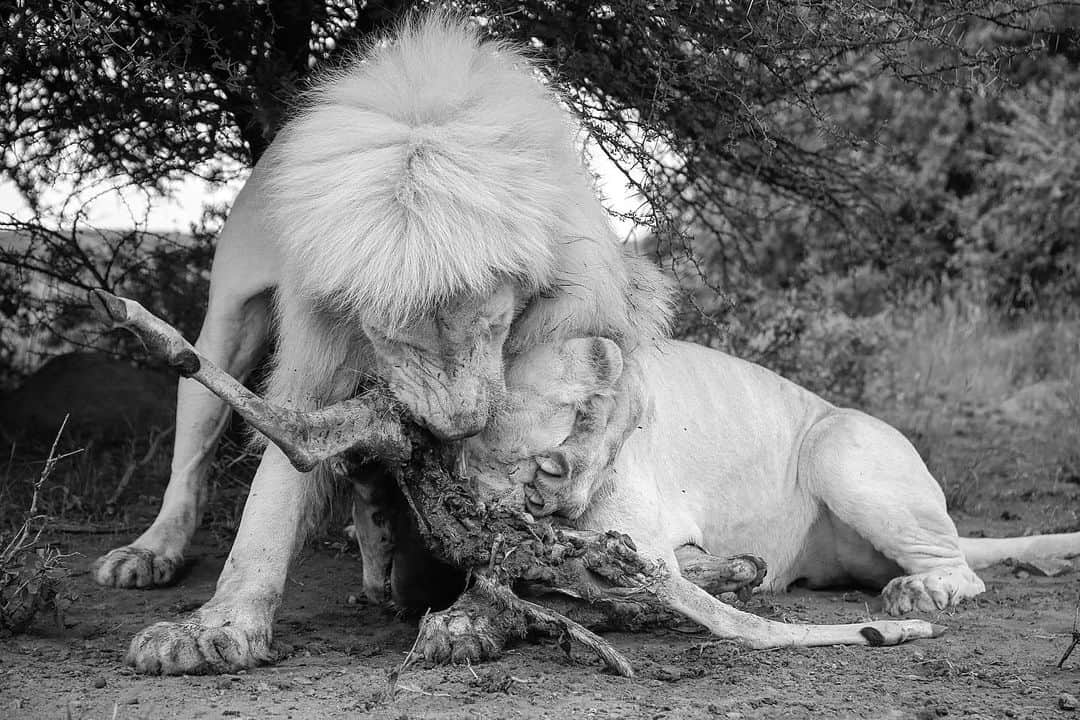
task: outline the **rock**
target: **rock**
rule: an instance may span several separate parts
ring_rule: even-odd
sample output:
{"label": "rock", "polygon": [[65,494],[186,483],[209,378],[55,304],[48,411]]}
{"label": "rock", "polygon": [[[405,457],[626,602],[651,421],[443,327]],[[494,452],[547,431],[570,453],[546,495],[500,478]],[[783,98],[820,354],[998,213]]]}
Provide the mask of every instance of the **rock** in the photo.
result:
{"label": "rock", "polygon": [[656,678],[661,681],[674,682],[681,680],[684,676],[683,670],[679,666],[673,665],[662,665],[657,668],[656,674]]}
{"label": "rock", "polygon": [[1076,388],[1067,380],[1044,380],[1028,386],[1016,392],[1002,403],[1001,410],[1004,416],[1013,422],[1031,425],[1037,424],[1041,419],[1065,416],[1072,414],[1077,406]]}
{"label": "rock", "polygon": [[97,689],[105,688],[107,684],[106,678],[101,677],[97,677],[93,683],[93,687]]}
{"label": "rock", "polygon": [[167,428],[172,424],[175,408],[177,377],[171,372],[138,367],[130,362],[100,353],[68,353],[51,359],[25,380],[19,388],[0,397],[0,436],[22,443],[50,444],[65,418],[69,417],[64,437],[108,443],[126,440],[135,433],[144,434],[152,427]]}
{"label": "rock", "polygon": [[1080,705],[1076,697],[1068,693],[1061,693],[1058,697],[1058,708],[1062,710],[1071,711],[1075,711]]}
{"label": "rock", "polygon": [[1015,562],[1013,572],[1018,577],[1038,576],[1049,577],[1056,577],[1070,573],[1075,569],[1069,560],[1061,558],[1040,558]]}

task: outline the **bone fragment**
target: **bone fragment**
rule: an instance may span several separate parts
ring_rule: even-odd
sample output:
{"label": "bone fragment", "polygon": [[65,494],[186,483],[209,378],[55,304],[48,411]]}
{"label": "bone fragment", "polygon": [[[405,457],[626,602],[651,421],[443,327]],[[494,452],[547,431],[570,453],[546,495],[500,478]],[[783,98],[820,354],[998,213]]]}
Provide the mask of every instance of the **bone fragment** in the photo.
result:
{"label": "bone fragment", "polygon": [[742,601],[748,600],[753,588],[761,584],[766,574],[766,564],[761,558],[751,555],[739,555],[725,558],[713,555],[694,545],[686,545],[677,549],[675,553],[681,575],[710,594],[718,597],[725,593],[731,592],[736,593]]}
{"label": "bone fragment", "polygon": [[123,328],[135,334],[153,355],[164,360],[186,377],[194,379],[212,391],[280,448],[299,471],[308,471],[320,462],[352,450],[395,463],[407,459],[411,451],[402,426],[397,405],[387,393],[375,391],[317,410],[305,412],[276,406],[253,393],[202,355],[173,327],[148,311],[137,302],[96,289],[90,296],[91,305],[100,317],[114,327]]}

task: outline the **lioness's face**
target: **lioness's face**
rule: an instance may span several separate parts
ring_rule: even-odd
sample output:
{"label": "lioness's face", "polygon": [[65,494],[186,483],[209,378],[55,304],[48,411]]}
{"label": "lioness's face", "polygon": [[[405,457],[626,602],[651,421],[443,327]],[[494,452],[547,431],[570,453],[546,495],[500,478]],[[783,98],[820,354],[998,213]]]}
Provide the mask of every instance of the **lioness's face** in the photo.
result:
{"label": "lioness's face", "polygon": [[623,370],[621,353],[613,341],[597,338],[582,338],[535,347],[515,359],[508,367],[505,398],[481,434],[469,439],[464,446],[465,474],[476,480],[485,493],[501,496],[516,488],[521,488],[526,509],[537,517],[556,513],[573,519],[586,510],[593,487],[575,474],[574,462],[560,447],[572,436],[591,400],[610,391]]}
{"label": "lioness's face", "polygon": [[395,396],[408,407],[412,414],[442,440],[462,439],[480,432],[487,423],[493,403],[503,396],[504,385],[502,351],[516,309],[517,293],[509,282],[487,297],[462,297],[441,307],[433,314],[405,327],[393,329],[367,324],[363,327],[373,346],[380,374],[388,383]]}

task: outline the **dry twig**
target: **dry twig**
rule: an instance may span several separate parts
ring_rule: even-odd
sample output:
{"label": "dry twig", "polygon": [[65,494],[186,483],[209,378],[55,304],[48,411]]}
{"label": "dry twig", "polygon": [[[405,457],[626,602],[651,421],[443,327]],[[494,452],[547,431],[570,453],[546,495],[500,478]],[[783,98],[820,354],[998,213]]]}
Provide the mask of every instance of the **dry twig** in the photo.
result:
{"label": "dry twig", "polygon": [[39,513],[38,507],[41,490],[51,475],[58,461],[71,453],[61,455],[57,453],[59,442],[68,420],[66,415],[52,445],[42,471],[34,482],[30,506],[21,525],[0,551],[0,635],[23,632],[41,610],[53,610],[58,622],[67,598],[60,592],[67,573],[61,562],[63,556],[51,546],[40,547],[39,543],[46,526],[46,516]]}
{"label": "dry twig", "polygon": [[1080,595],[1078,595],[1077,603],[1074,613],[1074,621],[1072,627],[1072,639],[1069,646],[1057,664],[1058,669],[1062,668],[1064,664],[1078,645],[1080,645]]}

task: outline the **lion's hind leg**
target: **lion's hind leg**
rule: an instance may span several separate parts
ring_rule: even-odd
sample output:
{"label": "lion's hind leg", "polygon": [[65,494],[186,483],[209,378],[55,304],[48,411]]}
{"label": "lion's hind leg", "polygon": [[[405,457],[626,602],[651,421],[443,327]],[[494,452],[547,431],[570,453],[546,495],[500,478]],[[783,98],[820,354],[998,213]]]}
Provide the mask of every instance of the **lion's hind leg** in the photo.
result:
{"label": "lion's hind leg", "polygon": [[[839,410],[818,421],[807,434],[799,457],[799,480],[851,533],[835,533],[838,544],[866,542],[881,555],[881,566],[844,568],[854,580],[869,583],[881,582],[882,572],[895,564],[903,574],[888,581],[882,593],[886,611],[894,615],[914,610],[931,611],[943,609],[985,591],[985,586],[968,565],[961,549],[955,526],[947,513],[943,492],[909,442],[896,429],[859,411]],[[866,556],[865,548],[837,547],[837,555],[842,564],[845,557]]]}

